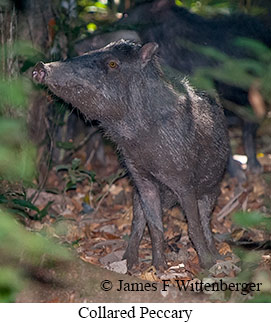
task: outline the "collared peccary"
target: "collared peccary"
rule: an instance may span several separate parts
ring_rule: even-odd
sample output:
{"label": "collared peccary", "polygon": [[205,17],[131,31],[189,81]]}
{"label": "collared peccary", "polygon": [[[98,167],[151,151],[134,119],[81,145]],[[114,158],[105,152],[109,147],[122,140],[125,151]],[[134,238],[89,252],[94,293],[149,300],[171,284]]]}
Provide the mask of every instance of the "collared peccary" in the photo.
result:
{"label": "collared peccary", "polygon": [[55,94],[79,109],[87,118],[99,120],[106,133],[118,146],[134,185],[133,202],[133,217],[131,237],[125,255],[129,269],[137,262],[139,246],[146,224],[149,228],[152,244],[153,264],[158,268],[165,268],[162,214],[162,207],[170,207],[178,203],[187,217],[190,237],[198,253],[201,264],[206,267],[213,265],[218,255],[210,228],[210,216],[220,189],[219,185],[222,178],[228,155],[228,135],[222,108],[215,101],[202,93],[197,93],[184,79],[178,93],[166,80],[162,73],[156,55],[158,47],[157,43],[148,43],[142,46],[128,41],[119,41],[104,48],[63,62],[55,62],[46,64],[38,63],[33,71],[33,78],[38,82],[45,84]]}
{"label": "collared peccary", "polygon": [[[258,40],[271,47],[271,31],[265,25],[255,18],[244,14],[222,15],[212,18],[205,18],[193,13],[182,7],[178,7],[173,0],[157,0],[140,4],[123,15],[123,18],[116,23],[115,29],[123,29],[122,37],[125,37],[125,30],[131,28],[139,33],[138,35],[143,43],[153,41],[159,43],[159,54],[161,62],[171,67],[182,74],[188,76],[193,75],[198,68],[208,66],[212,67],[220,64],[213,58],[207,57],[200,52],[197,52],[193,47],[189,48],[188,42],[204,46],[210,46],[215,48],[232,57],[239,58],[249,58],[249,53],[245,50],[239,47],[234,44],[234,39],[238,37],[246,37]],[[228,123],[229,126],[240,126],[243,131],[243,141],[245,153],[248,157],[248,168],[255,173],[260,173],[262,168],[256,157],[256,134],[258,127],[257,123],[245,120],[230,110],[225,109]],[[220,82],[216,82],[216,89],[225,108],[231,108],[231,102],[235,106],[248,106],[249,104],[247,91],[235,86],[231,86]],[[110,41],[115,40],[116,32],[112,33],[99,34],[81,41],[76,44],[77,51],[87,51],[98,47],[107,45]],[[228,167],[230,174],[242,180],[245,180],[245,175],[240,167],[239,163],[234,161],[231,156]]]}

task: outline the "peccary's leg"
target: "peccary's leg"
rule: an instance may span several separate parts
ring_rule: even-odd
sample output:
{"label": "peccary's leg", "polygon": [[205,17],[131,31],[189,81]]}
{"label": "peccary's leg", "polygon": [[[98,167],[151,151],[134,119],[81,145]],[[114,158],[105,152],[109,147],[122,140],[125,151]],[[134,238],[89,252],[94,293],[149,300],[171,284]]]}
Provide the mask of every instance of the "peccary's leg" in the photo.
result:
{"label": "peccary's leg", "polygon": [[148,179],[144,178],[135,171],[132,173],[138,192],[141,206],[143,211],[149,228],[152,244],[152,262],[154,266],[158,269],[166,269],[166,263],[164,253],[164,238],[163,234],[162,211],[161,204],[159,187],[152,181]]}
{"label": "peccary's leg", "polygon": [[138,192],[136,188],[134,188],[133,195],[133,217],[132,224],[131,233],[126,251],[123,257],[125,259],[127,259],[127,267],[129,271],[138,261],[138,251],[140,243],[141,240],[146,226],[146,221],[143,210],[140,203],[139,196]]}
{"label": "peccary's leg", "polygon": [[220,258],[220,256],[215,246],[215,242],[213,236],[210,225],[211,214],[213,209],[219,192],[215,192],[207,195],[207,194],[202,197],[202,198],[198,200],[198,208],[200,216],[201,223],[203,231],[209,251],[215,256],[215,257]]}
{"label": "peccary's leg", "polygon": [[201,222],[200,214],[198,210],[198,205],[196,197],[193,192],[186,192],[186,195],[180,198],[181,204],[187,218],[188,224],[188,230],[189,236],[198,254],[201,265],[206,268],[210,268],[215,262],[215,257],[209,249],[206,239],[204,230],[206,230],[206,226],[204,229]]}
{"label": "peccary's leg", "polygon": [[249,122],[244,122],[243,127],[243,139],[244,149],[246,154],[248,158],[248,164],[247,162],[248,168],[253,173],[257,174],[261,173],[263,170],[261,165],[257,159],[256,156],[256,133],[258,128],[258,124],[257,123]]}
{"label": "peccary's leg", "polygon": [[151,222],[149,222],[148,225],[150,233],[152,244],[152,262],[155,268],[160,269],[158,270],[163,270],[167,268],[167,266],[164,253],[164,238],[163,231],[157,228],[158,227]]}
{"label": "peccary's leg", "polygon": [[151,238],[152,246],[152,262],[155,268],[162,270],[166,268],[166,263],[164,253],[164,238],[163,233],[162,212],[159,189],[156,184],[148,180],[141,179],[136,182],[140,197],[140,201],[149,229]]}

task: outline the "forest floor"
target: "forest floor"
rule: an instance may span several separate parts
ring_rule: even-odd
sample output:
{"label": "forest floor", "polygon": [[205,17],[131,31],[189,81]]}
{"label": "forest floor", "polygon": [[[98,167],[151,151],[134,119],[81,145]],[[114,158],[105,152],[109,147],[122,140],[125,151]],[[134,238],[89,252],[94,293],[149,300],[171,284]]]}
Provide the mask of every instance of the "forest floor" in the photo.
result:
{"label": "forest floor", "polygon": [[[122,260],[129,236],[132,218],[132,207],[131,203],[132,187],[128,178],[124,176],[119,164],[118,159],[111,146],[106,146],[106,167],[87,164],[83,169],[96,172],[95,181],[81,178],[76,185],[76,189],[65,191],[71,175],[66,171],[57,171],[55,167],[50,171],[46,186],[38,195],[35,203],[40,209],[44,208],[49,201],[53,201],[47,216],[40,221],[27,220],[26,224],[32,231],[46,231],[48,235],[58,239],[60,244],[66,245],[75,250],[80,258],[86,263],[96,265],[95,269],[102,268],[127,276],[126,260]],[[238,257],[232,257],[232,248],[237,246],[244,247],[248,250],[261,249],[261,257],[254,271],[261,269],[270,271],[271,267],[270,233],[256,228],[246,229],[235,224],[232,219],[232,214],[241,211],[255,211],[270,215],[271,205],[271,154],[259,152],[258,158],[264,169],[264,173],[260,175],[254,175],[247,173],[247,181],[242,184],[226,175],[221,185],[221,194],[218,199],[212,218],[212,229],[216,239],[219,253],[226,257],[224,262],[217,266],[209,273],[209,277],[218,278],[229,277],[233,279],[239,274]],[[171,210],[166,210],[163,218],[166,247],[165,251],[168,267],[164,273],[157,272],[151,265],[151,241],[146,227],[139,251],[139,263],[129,274],[136,279],[152,282],[160,282],[164,279],[169,279],[176,288],[176,279],[188,281],[197,279],[203,275],[196,252],[191,243],[188,236],[186,220],[179,208],[175,207]],[[60,299],[52,295],[42,301],[72,301],[69,296]],[[230,301],[236,301],[244,300],[235,295],[230,297]],[[188,301],[201,301],[198,295]],[[19,301],[27,301],[27,296],[19,297]],[[35,191],[31,188],[27,193],[30,197]],[[218,300],[225,301],[225,296],[220,295]],[[237,153],[242,154],[242,148],[237,148]],[[84,301],[79,297],[76,301]]]}

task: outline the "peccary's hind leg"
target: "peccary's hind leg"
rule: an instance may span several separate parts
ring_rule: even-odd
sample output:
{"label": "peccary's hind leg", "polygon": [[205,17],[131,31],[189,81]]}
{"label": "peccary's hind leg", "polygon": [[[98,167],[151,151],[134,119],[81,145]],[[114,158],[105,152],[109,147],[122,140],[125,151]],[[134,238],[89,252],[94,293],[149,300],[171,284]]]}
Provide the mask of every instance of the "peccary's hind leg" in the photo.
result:
{"label": "peccary's hind leg", "polygon": [[138,251],[140,243],[141,240],[146,226],[146,221],[143,210],[140,203],[139,196],[136,187],[133,192],[133,217],[132,224],[131,233],[126,251],[123,257],[125,259],[127,259],[127,267],[129,271],[138,261]]}
{"label": "peccary's hind leg", "polygon": [[209,194],[204,195],[201,199],[198,200],[198,208],[200,216],[200,219],[203,230],[204,235],[209,251],[217,258],[221,257],[220,256],[215,246],[215,244],[212,231],[210,226],[211,214],[213,210],[219,191],[218,192],[214,192]]}
{"label": "peccary's hind leg", "polygon": [[257,123],[249,122],[244,122],[243,127],[243,140],[245,152],[248,158],[248,163],[247,161],[248,169],[253,173],[258,174],[262,173],[263,169],[263,168],[257,159],[256,154],[256,136],[257,130],[259,126]]}

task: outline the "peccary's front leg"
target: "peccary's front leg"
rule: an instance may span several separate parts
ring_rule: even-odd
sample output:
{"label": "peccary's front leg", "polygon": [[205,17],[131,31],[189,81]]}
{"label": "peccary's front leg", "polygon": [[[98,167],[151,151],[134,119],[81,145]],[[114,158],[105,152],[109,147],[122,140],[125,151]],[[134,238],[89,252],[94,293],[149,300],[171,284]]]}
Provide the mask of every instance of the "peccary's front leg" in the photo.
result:
{"label": "peccary's front leg", "polygon": [[140,201],[149,229],[151,238],[152,246],[152,262],[155,267],[162,270],[166,268],[166,263],[164,253],[164,238],[163,233],[162,212],[159,188],[157,184],[147,179],[143,178],[137,178],[136,183],[137,188],[139,193]]}
{"label": "peccary's front leg", "polygon": [[129,271],[138,261],[138,253],[139,245],[143,235],[145,227],[146,227],[146,221],[145,216],[143,210],[141,206],[140,199],[138,192],[136,188],[134,188],[133,193],[133,218],[132,223],[131,234],[129,240],[128,246],[125,253],[123,257],[125,259],[127,259],[127,267]]}
{"label": "peccary's front leg", "polygon": [[[128,168],[132,175],[136,191],[137,192],[134,196],[134,203],[135,203],[133,224],[132,228],[131,241],[128,246],[125,256],[128,261],[128,266],[132,265],[136,256],[128,257],[129,253],[133,254],[132,248],[134,247],[138,249],[139,241],[139,236],[141,239],[143,232],[143,214],[149,228],[152,244],[152,264],[158,269],[165,269],[166,265],[164,253],[164,238],[163,233],[162,212],[159,188],[157,184],[139,173],[134,167],[127,162]],[[139,200],[140,207],[138,204],[137,204]]]}

